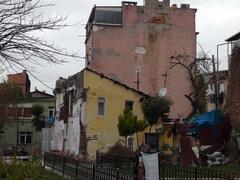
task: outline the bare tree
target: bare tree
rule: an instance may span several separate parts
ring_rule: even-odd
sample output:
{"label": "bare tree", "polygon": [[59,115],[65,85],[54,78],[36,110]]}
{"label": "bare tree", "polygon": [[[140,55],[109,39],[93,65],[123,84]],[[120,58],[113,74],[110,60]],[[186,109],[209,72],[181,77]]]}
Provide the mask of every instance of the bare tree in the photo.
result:
{"label": "bare tree", "polygon": [[56,15],[55,17],[46,18],[40,13],[41,9],[46,7],[53,6],[53,4],[41,4],[39,0],[0,0],[0,73],[7,70],[11,69],[17,71],[14,69],[25,69],[30,70],[32,66],[40,65],[44,62],[55,63],[61,63],[66,56],[73,57],[77,57],[77,55],[68,53],[66,50],[62,49],[56,48],[54,44],[51,44],[40,38],[33,35],[36,31],[54,30],[58,30],[67,25],[64,23],[66,19],[65,17]]}
{"label": "bare tree", "polygon": [[183,68],[186,71],[192,86],[192,92],[189,93],[184,95],[192,105],[192,110],[190,114],[189,113],[188,118],[197,113],[201,113],[205,112],[206,108],[206,92],[208,84],[208,82],[205,82],[204,79],[203,75],[205,74],[209,74],[210,72],[212,63],[205,53],[202,53],[200,58],[196,58],[192,56],[190,56],[185,53],[181,54],[177,54],[171,57],[170,58],[170,69],[177,67]]}

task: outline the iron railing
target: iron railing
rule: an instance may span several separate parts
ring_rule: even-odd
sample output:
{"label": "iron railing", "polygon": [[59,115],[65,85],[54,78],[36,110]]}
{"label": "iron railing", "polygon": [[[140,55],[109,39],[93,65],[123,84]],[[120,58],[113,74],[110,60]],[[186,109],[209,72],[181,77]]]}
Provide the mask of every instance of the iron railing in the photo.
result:
{"label": "iron railing", "polygon": [[59,172],[63,175],[67,175],[76,179],[85,180],[133,180],[133,173],[127,172],[129,171],[124,171],[118,168],[114,168],[102,166],[102,167],[97,166],[94,164],[83,162],[67,157],[52,153],[45,153],[44,158],[44,166],[47,167],[51,168],[51,169]]}

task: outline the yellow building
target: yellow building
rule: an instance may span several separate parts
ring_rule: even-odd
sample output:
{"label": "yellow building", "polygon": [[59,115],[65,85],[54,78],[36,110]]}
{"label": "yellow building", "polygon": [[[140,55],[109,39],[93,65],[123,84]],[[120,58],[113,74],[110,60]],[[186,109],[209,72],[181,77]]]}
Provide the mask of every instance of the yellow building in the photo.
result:
{"label": "yellow building", "polygon": [[[118,118],[123,112],[126,107],[132,109],[133,113],[140,119],[144,118],[141,106],[141,100],[147,95],[95,71],[89,69],[85,69],[80,72],[66,79],[61,78],[57,81],[55,90],[56,102],[56,118],[54,128],[54,135],[52,143],[52,150],[57,150],[67,152],[75,155],[79,154],[86,156],[90,159],[94,158],[97,150],[106,151],[122,138],[119,135],[117,126],[118,122]],[[128,138],[128,146],[134,150],[137,150],[136,136]],[[140,144],[143,142],[144,136],[142,132],[139,138]]]}

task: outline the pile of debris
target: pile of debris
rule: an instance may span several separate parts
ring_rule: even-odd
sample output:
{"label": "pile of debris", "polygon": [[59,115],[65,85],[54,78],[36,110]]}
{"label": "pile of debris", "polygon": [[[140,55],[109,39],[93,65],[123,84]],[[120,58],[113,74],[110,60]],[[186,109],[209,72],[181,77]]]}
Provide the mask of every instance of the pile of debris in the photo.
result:
{"label": "pile of debris", "polygon": [[230,160],[224,156],[225,155],[220,152],[214,152],[213,154],[209,154],[205,155],[207,156],[207,162],[208,166],[216,165],[225,164],[230,162]]}

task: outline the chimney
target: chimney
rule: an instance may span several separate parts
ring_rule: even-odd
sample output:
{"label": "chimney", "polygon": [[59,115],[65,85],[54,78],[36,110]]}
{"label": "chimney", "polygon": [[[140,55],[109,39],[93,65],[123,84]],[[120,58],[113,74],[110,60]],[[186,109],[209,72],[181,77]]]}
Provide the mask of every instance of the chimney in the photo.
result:
{"label": "chimney", "polygon": [[163,0],[162,5],[163,8],[167,8],[170,7],[170,0]]}
{"label": "chimney", "polygon": [[166,8],[170,7],[170,0],[161,0],[163,1],[155,0],[145,0],[144,5],[145,7],[154,9],[157,8]]}
{"label": "chimney", "polygon": [[158,0],[145,0],[144,6],[147,8],[157,8],[159,5],[160,4]]}
{"label": "chimney", "polygon": [[18,86],[22,89],[23,95],[28,94],[30,91],[30,87],[31,83],[29,79],[29,77],[26,70],[22,70],[24,71],[21,73],[13,74],[9,74],[8,77],[8,81],[11,83],[13,83]]}
{"label": "chimney", "polygon": [[180,7],[184,9],[189,9],[190,8],[190,4],[181,4],[181,6]]}

